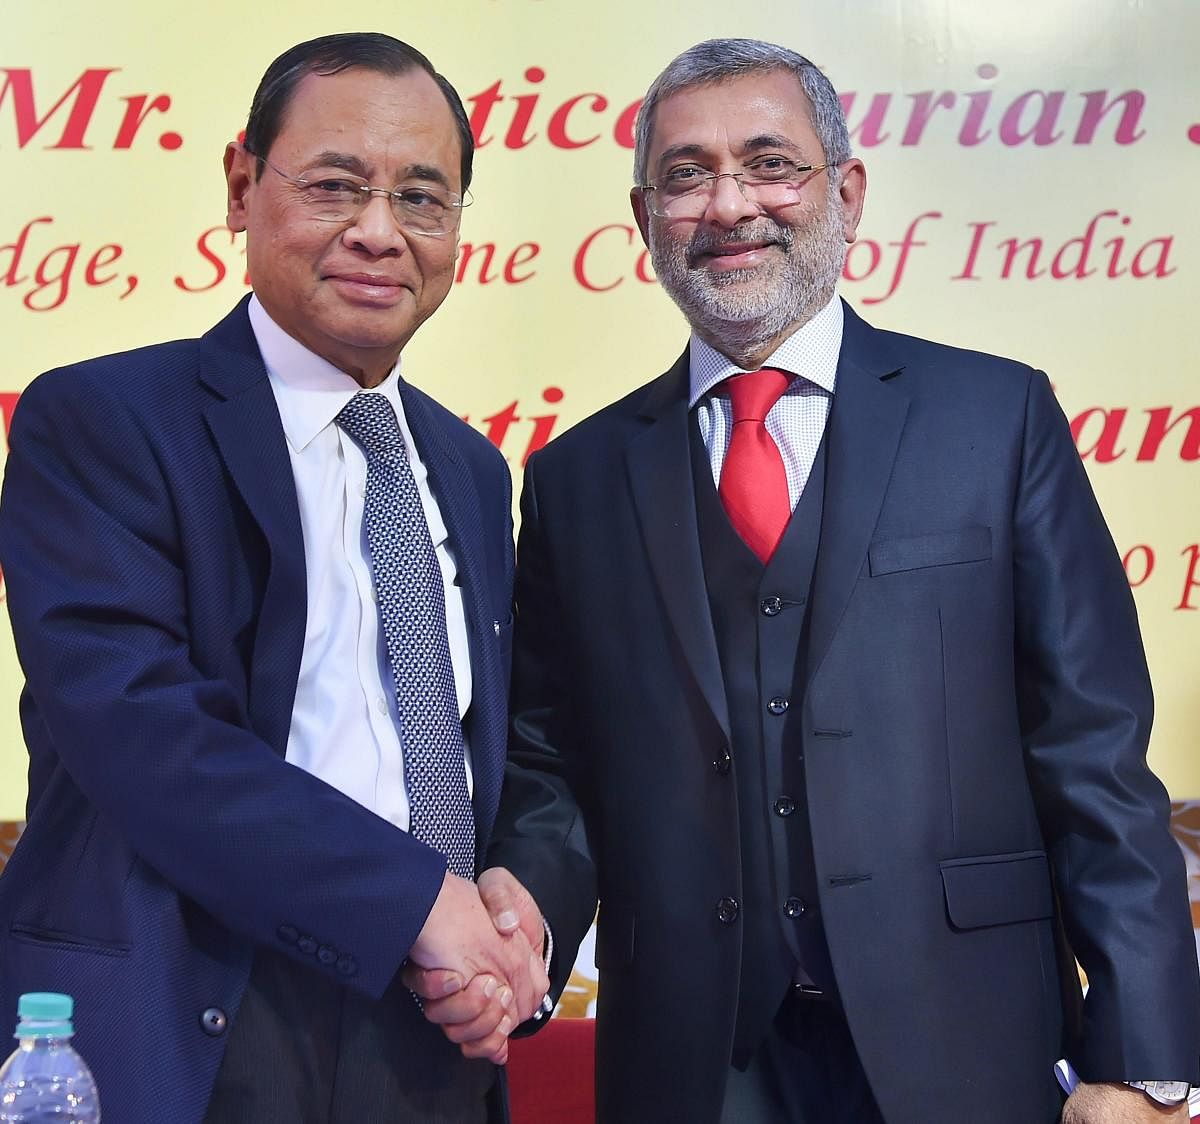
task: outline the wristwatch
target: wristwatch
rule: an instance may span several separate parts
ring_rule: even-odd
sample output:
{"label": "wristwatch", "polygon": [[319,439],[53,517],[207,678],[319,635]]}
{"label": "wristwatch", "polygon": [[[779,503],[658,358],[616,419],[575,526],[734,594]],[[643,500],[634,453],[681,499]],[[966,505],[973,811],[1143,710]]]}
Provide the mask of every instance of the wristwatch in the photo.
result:
{"label": "wristwatch", "polygon": [[1127,1081],[1129,1086],[1140,1090],[1157,1103],[1169,1106],[1177,1106],[1187,1101],[1190,1089],[1189,1083],[1181,1081]]}

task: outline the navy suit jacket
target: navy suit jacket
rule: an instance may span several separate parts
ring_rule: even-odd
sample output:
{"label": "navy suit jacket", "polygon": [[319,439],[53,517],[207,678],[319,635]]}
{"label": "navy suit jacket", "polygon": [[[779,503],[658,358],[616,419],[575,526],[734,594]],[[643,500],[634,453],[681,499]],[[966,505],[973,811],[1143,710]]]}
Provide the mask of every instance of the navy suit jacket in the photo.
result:
{"label": "navy suit jacket", "polygon": [[[446,866],[443,856],[284,759],[305,629],[305,557],[294,482],[276,404],[243,304],[203,337],[110,356],[50,372],[31,383],[14,414],[0,516],[0,547],[17,650],[26,678],[20,711],[30,756],[27,827],[0,881],[0,1026],[12,1024],[21,990],[62,990],[76,996],[77,1044],[97,1077],[106,1119],[126,1124],[162,1119],[201,1120],[256,946],[270,947],[375,998],[381,995],[404,960],[438,892]],[[490,442],[407,383],[400,388],[407,418],[450,532],[464,594],[474,686],[466,728],[473,759],[477,839],[482,850],[492,826],[502,777],[511,628],[511,485],[507,466]],[[413,1051],[445,1041],[433,1026]]]}
{"label": "navy suit jacket", "polygon": [[[870,328],[848,309],[828,437],[824,515],[812,594],[808,646],[785,720],[785,745],[803,758],[821,913],[849,1026],[888,1124],[1050,1122],[1058,1113],[1052,1063],[1066,1052],[1086,1080],[1200,1079],[1200,988],[1180,852],[1168,832],[1168,798],[1144,763],[1152,703],[1132,595],[1046,376],[1016,363]],[[730,1059],[741,961],[739,924],[719,902],[740,897],[739,816],[769,816],[768,805],[739,808],[726,754],[738,765],[702,568],[689,449],[687,354],[670,371],[561,436],[527,464],[520,531],[510,763],[490,861],[506,863],[530,887],[565,951],[555,975],[560,987],[599,890],[598,1106],[601,1121],[717,1121]],[[1064,935],[1091,977],[1085,1007]]]}

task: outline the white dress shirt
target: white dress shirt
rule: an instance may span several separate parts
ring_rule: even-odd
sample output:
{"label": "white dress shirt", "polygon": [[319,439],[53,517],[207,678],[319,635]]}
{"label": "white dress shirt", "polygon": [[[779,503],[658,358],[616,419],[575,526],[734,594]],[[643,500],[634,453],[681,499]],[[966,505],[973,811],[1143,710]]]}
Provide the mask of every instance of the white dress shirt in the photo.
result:
{"label": "white dress shirt", "polygon": [[[795,376],[766,418],[766,429],[779,446],[786,472],[791,506],[794,510],[806,483],[820,445],[836,384],[836,370],[843,335],[844,313],[840,299],[836,295],[813,318],[779,345],[761,366],[781,369]],[[720,475],[734,422],[729,392],[718,384],[729,377],[744,371],[693,333],[689,344],[690,370],[690,407],[696,408],[700,432],[708,453],[715,483],[719,486]]]}
{"label": "white dress shirt", "polygon": [[[278,407],[287,443],[298,496],[307,578],[306,624],[302,656],[285,760],[315,775],[406,831],[410,820],[395,689],[380,625],[363,516],[367,466],[361,448],[333,422],[335,417],[360,387],[352,378],[301,345],[272,321],[256,297],[251,297],[249,316]],[[399,363],[374,391],[384,395],[395,409],[442,574],[446,597],[446,619],[460,718],[470,706],[472,683],[464,606],[447,529],[407,423],[399,396]],[[469,748],[465,760],[469,792],[473,784]]]}

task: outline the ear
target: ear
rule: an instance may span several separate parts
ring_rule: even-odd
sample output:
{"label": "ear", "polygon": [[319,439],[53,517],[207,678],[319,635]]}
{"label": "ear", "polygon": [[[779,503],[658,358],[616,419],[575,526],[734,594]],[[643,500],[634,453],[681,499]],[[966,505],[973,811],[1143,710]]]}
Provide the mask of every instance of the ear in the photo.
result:
{"label": "ear", "polygon": [[246,231],[248,214],[248,198],[256,180],[256,159],[239,142],[230,142],[226,147],[223,160],[227,187],[227,224],[230,230],[237,232]]}
{"label": "ear", "polygon": [[840,175],[839,194],[841,199],[843,212],[843,232],[846,243],[853,243],[857,236],[857,227],[861,218],[865,199],[866,183],[865,165],[858,158],[852,158],[839,166]]}
{"label": "ear", "polygon": [[644,244],[649,248],[649,213],[643,193],[639,188],[635,187],[630,190],[630,202],[637,226]]}

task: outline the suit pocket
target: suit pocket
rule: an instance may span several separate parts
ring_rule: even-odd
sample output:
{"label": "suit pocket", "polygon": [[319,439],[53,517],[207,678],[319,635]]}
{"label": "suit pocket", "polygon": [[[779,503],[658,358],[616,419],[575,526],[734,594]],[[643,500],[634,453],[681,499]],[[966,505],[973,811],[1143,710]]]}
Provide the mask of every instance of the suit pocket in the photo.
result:
{"label": "suit pocket", "polygon": [[956,530],[878,541],[869,547],[869,569],[872,577],[910,570],[988,560],[992,555],[990,526],[970,526]]}
{"label": "suit pocket", "polygon": [[631,910],[601,903],[597,925],[595,952],[595,965],[598,970],[622,968],[632,963],[634,954],[635,916]]}
{"label": "suit pocket", "polygon": [[10,936],[14,941],[28,945],[53,950],[90,953],[118,957],[127,957],[131,950],[130,945],[80,934],[47,929],[14,921],[10,928]]}
{"label": "suit pocket", "polygon": [[956,929],[965,930],[1050,918],[1053,913],[1053,900],[1047,859],[1043,851],[1021,852],[946,860],[939,863],[950,924]]}

